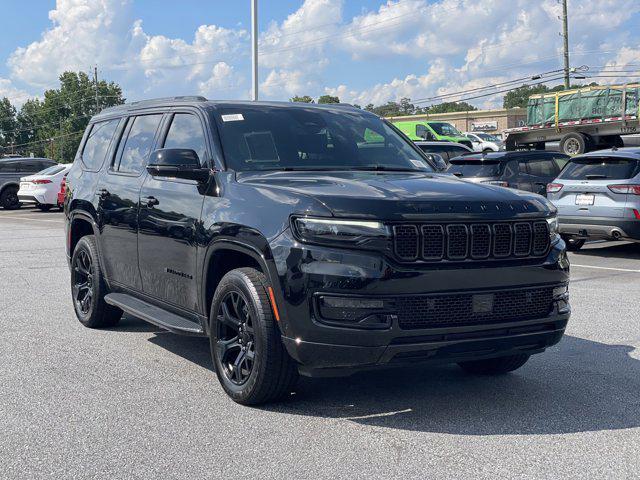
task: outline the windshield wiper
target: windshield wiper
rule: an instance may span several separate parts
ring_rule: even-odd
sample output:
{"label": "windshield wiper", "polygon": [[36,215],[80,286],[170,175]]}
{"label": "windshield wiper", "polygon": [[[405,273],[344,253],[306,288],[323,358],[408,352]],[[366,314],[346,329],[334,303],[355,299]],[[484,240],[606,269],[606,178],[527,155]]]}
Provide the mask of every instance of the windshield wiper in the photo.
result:
{"label": "windshield wiper", "polygon": [[380,165],[373,165],[369,166],[355,166],[350,168],[350,170],[367,171],[389,171],[408,172],[431,173],[426,170],[422,170],[414,169],[406,167],[396,167]]}

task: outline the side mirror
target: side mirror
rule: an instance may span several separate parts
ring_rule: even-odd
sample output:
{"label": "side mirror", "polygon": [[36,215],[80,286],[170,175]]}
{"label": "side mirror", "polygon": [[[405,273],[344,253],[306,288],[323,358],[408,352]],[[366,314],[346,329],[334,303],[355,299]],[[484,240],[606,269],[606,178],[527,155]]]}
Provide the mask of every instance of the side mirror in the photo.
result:
{"label": "side mirror", "polygon": [[440,155],[436,154],[428,154],[427,156],[430,158],[435,165],[438,172],[444,172],[448,170],[448,164],[444,158]]}
{"label": "side mirror", "polygon": [[150,156],[149,163],[146,170],[154,177],[161,177],[194,180],[201,182],[208,180],[211,172],[208,168],[202,168],[197,153],[191,149],[160,149],[153,152]]}

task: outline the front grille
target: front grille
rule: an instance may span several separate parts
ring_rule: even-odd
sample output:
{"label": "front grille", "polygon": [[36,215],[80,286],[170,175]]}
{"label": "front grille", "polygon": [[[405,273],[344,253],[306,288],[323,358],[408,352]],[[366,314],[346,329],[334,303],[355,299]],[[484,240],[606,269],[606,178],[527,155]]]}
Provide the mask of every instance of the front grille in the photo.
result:
{"label": "front grille", "polygon": [[547,317],[551,313],[553,305],[553,287],[472,293],[458,293],[418,296],[396,297],[392,303],[398,317],[399,327],[403,329],[419,329],[464,326],[536,319]]}
{"label": "front grille", "polygon": [[537,257],[546,255],[550,245],[549,230],[546,220],[525,222],[428,224],[416,225],[397,225],[393,226],[394,238],[393,244],[396,257],[405,262],[418,261],[455,261]]}

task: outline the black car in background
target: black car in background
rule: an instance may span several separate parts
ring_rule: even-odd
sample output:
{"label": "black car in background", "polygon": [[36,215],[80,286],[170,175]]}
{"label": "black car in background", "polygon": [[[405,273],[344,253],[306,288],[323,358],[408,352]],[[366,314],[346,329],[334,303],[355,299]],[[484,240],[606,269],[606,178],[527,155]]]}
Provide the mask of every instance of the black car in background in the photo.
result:
{"label": "black car in background", "polygon": [[6,158],[0,158],[0,206],[6,209],[15,209],[20,207],[20,203],[18,198],[18,194],[20,183],[20,178],[24,176],[32,175],[56,164],[56,162],[52,160],[44,158],[16,157],[10,157]]}
{"label": "black car in background", "polygon": [[478,183],[482,183],[518,189],[540,194],[546,196],[546,186],[554,180],[571,157],[557,152],[535,151],[511,151],[507,152],[495,152],[484,154],[473,154],[451,159],[447,173]]}
{"label": "black car in background", "polygon": [[298,375],[319,376],[340,375],[382,366],[409,366],[426,361],[456,363],[469,372],[496,374],[510,372],[561,339],[570,315],[568,300],[569,267],[563,242],[557,234],[554,206],[541,197],[497,187],[478,185],[434,172],[435,166],[415,145],[384,120],[371,113],[343,105],[312,105],[271,102],[221,102],[192,97],[146,101],[105,109],[90,121],[67,179],[65,207],[72,301],[78,320],[89,328],[116,326],[124,311],[179,334],[208,336],[215,370],[225,391],[238,403],[255,404],[289,395]]}
{"label": "black car in background", "polygon": [[414,143],[424,152],[428,154],[435,154],[439,155],[448,163],[450,159],[459,156],[473,153],[473,150],[463,144],[445,141],[415,141]]}

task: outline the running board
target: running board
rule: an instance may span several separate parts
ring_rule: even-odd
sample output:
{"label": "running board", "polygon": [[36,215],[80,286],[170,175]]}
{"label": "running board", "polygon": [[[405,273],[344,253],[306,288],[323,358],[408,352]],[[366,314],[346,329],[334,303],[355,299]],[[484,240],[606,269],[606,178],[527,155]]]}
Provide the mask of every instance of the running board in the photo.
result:
{"label": "running board", "polygon": [[126,294],[118,293],[111,293],[106,295],[104,299],[107,304],[120,308],[125,312],[131,315],[175,333],[190,335],[203,335],[204,333],[202,326],[183,317],[172,313]]}

